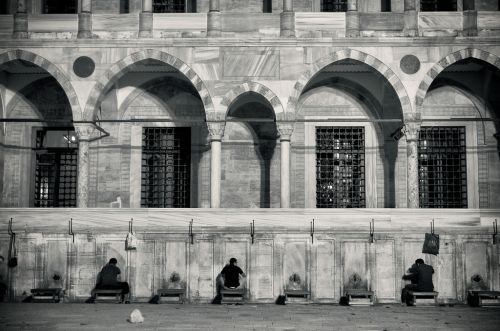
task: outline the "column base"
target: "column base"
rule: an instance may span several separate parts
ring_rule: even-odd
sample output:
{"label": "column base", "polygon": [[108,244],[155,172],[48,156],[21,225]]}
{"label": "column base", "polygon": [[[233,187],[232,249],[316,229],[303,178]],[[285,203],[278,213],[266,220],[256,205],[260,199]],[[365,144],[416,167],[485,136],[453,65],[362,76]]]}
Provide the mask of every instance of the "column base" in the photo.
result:
{"label": "column base", "polygon": [[14,25],[12,37],[15,39],[28,39],[29,36],[28,31],[28,17],[27,13],[18,13],[14,14]]}
{"label": "column base", "polygon": [[92,38],[92,14],[87,12],[83,12],[85,13],[79,13],[78,16],[78,31],[77,38],[80,39],[88,39]]}
{"label": "column base", "polygon": [[294,37],[296,36],[295,31],[295,12],[291,11],[287,12],[282,12],[280,15],[280,36],[283,37]]}
{"label": "column base", "polygon": [[359,16],[357,11],[347,11],[346,14],[346,37],[357,37],[360,35],[359,22]]}
{"label": "column base", "polygon": [[152,38],[153,36],[153,13],[147,12],[141,12],[139,15],[139,30],[138,37],[141,38]]}
{"label": "column base", "polygon": [[473,10],[467,10],[463,12],[463,28],[462,35],[465,36],[476,36],[478,35],[477,22],[477,11]]}
{"label": "column base", "polygon": [[209,11],[207,17],[207,36],[210,37],[220,37],[222,28],[221,25],[221,15],[220,11]]}
{"label": "column base", "polygon": [[404,35],[407,37],[414,37],[418,36],[418,18],[417,11],[413,10],[409,11],[405,11],[404,14]]}

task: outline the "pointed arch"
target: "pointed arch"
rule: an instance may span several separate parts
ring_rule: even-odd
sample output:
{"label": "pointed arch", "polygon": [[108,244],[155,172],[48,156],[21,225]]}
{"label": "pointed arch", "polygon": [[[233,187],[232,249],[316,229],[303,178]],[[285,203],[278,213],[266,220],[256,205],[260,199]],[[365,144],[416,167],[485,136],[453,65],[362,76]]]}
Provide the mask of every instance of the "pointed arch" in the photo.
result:
{"label": "pointed arch", "polygon": [[416,94],[416,107],[419,112],[421,108],[428,90],[432,83],[440,73],[448,67],[459,61],[469,58],[472,58],[484,61],[494,66],[500,70],[500,59],[498,56],[482,50],[473,48],[466,48],[448,55],[435,64],[427,73],[420,84]]}
{"label": "pointed arch", "polygon": [[81,109],[76,93],[69,79],[63,71],[50,61],[37,54],[24,50],[16,49],[18,50],[13,50],[0,54],[0,65],[15,60],[23,60],[34,64],[40,67],[49,73],[59,84],[65,93],[72,110],[73,121],[81,120],[82,116]]}
{"label": "pointed arch", "polygon": [[226,118],[227,114],[232,103],[240,96],[245,93],[249,92],[253,92],[258,94],[267,100],[272,107],[276,120],[284,118],[285,112],[282,104],[277,95],[270,89],[264,85],[256,82],[246,82],[242,84],[235,87],[225,94],[220,103],[225,111],[224,118]]}
{"label": "pointed arch", "polygon": [[406,90],[400,79],[392,69],[376,58],[366,53],[351,49],[343,49],[320,59],[313,64],[311,68],[302,75],[295,84],[291,95],[288,100],[287,109],[288,113],[296,114],[297,110],[297,106],[302,92],[312,78],[323,70],[327,66],[339,61],[347,59],[357,60],[369,66],[386,78],[388,82],[393,88],[400,102],[403,114],[408,114],[412,113],[412,106]]}
{"label": "pointed arch", "polygon": [[133,69],[135,63],[148,59],[156,60],[164,63],[176,69],[190,81],[198,93],[203,104],[206,118],[211,114],[215,112],[211,96],[208,90],[202,80],[192,68],[178,58],[168,53],[152,49],[146,49],[141,51],[131,54],[116,63],[102,75],[95,84],[90,93],[84,111],[84,118],[87,120],[93,120],[97,106],[102,100],[109,89],[117,80]]}

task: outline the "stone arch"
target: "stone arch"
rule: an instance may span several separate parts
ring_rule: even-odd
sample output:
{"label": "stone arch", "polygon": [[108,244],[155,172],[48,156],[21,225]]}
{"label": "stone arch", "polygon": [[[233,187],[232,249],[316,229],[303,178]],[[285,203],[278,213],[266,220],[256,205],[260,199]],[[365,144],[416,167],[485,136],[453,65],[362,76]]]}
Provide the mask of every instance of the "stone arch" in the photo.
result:
{"label": "stone arch", "polygon": [[81,110],[76,93],[70,81],[63,71],[54,64],[41,56],[26,50],[17,50],[13,50],[0,54],[0,65],[15,60],[23,60],[37,65],[49,73],[59,84],[65,93],[67,97],[72,110],[73,121],[81,120]]}
{"label": "stone arch", "polygon": [[171,66],[176,69],[186,77],[191,82],[198,93],[204,106],[206,119],[215,112],[213,103],[209,92],[202,80],[193,69],[177,57],[161,51],[150,49],[147,49],[131,54],[116,63],[103,74],[101,76],[95,84],[90,93],[84,111],[84,118],[87,120],[92,120],[94,116],[97,106],[104,96],[106,91],[120,78],[132,69],[135,63],[143,60],[150,59],[159,61]]}
{"label": "stone arch", "polygon": [[469,58],[474,58],[488,63],[494,66],[500,70],[500,59],[498,56],[482,50],[473,48],[466,48],[448,55],[435,64],[427,73],[420,84],[416,94],[416,103],[417,111],[419,111],[422,106],[428,90],[435,78],[444,70],[451,65],[461,60]]}
{"label": "stone arch", "polygon": [[400,101],[403,113],[404,114],[408,114],[412,113],[412,106],[406,90],[396,73],[385,64],[376,58],[366,53],[351,49],[343,49],[320,59],[313,64],[311,69],[305,72],[298,80],[294,86],[291,96],[289,98],[287,106],[287,113],[296,114],[298,102],[303,90],[311,79],[328,65],[342,60],[349,59],[356,60],[370,66],[386,78],[388,82],[393,88]]}
{"label": "stone arch", "polygon": [[265,98],[269,103],[272,107],[276,120],[283,119],[285,118],[285,112],[282,104],[278,96],[274,92],[264,85],[259,83],[253,82],[246,82],[242,84],[235,87],[225,94],[220,103],[225,110],[224,118],[226,118],[228,112],[231,105],[237,98],[245,93],[249,92],[253,92],[258,94]]}

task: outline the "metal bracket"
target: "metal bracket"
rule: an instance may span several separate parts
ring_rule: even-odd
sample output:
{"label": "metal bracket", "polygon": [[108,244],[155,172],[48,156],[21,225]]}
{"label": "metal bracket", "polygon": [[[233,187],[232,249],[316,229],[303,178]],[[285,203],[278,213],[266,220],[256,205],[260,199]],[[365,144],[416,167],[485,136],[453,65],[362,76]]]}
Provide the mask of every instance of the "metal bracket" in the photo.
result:
{"label": "metal bracket", "polygon": [[431,226],[431,234],[434,234],[434,218],[430,224]]}
{"label": "metal bracket", "polygon": [[194,244],[194,240],[193,227],[193,220],[191,220],[189,224],[189,235],[191,239],[190,240],[191,245]]}
{"label": "metal bracket", "polygon": [[370,241],[368,242],[373,243],[374,243],[374,220],[373,218],[369,224],[370,226]]}
{"label": "metal bracket", "polygon": [[10,220],[8,222],[8,234],[11,236],[16,234],[12,231],[12,229],[13,220],[11,217]]}
{"label": "metal bracket", "polygon": [[498,226],[498,223],[496,218],[493,223],[493,244],[496,245],[497,243]]}
{"label": "metal bracket", "polygon": [[68,222],[68,234],[72,236],[72,241],[74,244],[74,237],[75,235],[72,228],[72,217]]}
{"label": "metal bracket", "polygon": [[313,244],[314,242],[314,236],[315,226],[314,221],[315,223],[314,218],[310,223],[310,234],[312,242]]}
{"label": "metal bracket", "polygon": [[252,244],[254,243],[255,226],[255,222],[253,219],[251,224],[250,222],[250,232]]}

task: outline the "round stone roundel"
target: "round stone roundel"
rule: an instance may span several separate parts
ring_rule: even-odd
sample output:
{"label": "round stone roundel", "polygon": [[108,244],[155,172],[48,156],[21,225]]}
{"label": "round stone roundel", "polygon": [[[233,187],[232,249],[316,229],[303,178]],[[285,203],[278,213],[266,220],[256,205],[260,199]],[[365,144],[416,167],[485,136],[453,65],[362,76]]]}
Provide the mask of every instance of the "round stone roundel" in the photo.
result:
{"label": "round stone roundel", "polygon": [[414,74],[419,71],[420,67],[420,62],[418,58],[416,56],[412,55],[406,55],[401,59],[400,63],[400,67],[403,72],[407,74]]}
{"label": "round stone roundel", "polygon": [[93,60],[89,57],[85,56],[81,56],[76,59],[73,64],[73,69],[75,74],[79,77],[84,78],[89,77],[93,73],[95,68],[95,64]]}

